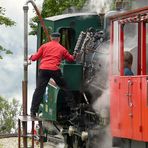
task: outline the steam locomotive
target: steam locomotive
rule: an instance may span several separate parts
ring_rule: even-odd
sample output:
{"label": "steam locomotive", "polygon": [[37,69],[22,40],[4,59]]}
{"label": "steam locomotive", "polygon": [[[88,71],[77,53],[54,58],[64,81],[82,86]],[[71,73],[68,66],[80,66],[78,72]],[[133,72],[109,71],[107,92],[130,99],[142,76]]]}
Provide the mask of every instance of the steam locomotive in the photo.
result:
{"label": "steam locomotive", "polygon": [[[109,117],[111,124],[111,131],[113,139],[112,146],[116,146],[126,148],[148,148],[147,139],[147,119],[146,121],[147,113],[147,77],[146,72],[147,68],[146,63],[146,50],[147,38],[146,33],[148,14],[148,7],[131,11],[117,14],[119,12],[111,12],[104,17],[102,14],[98,15],[94,13],[81,13],[67,14],[46,18],[44,21],[50,32],[60,32],[61,36],[61,44],[67,48],[70,52],[76,56],[76,63],[68,63],[64,61],[61,63],[61,67],[64,79],[65,79],[73,95],[72,95],[71,99],[67,99],[65,92],[57,86],[53,80],[50,80],[44,96],[43,101],[39,109],[39,115],[43,120],[46,136],[47,138],[49,133],[50,135],[49,123],[54,125],[57,131],[61,133],[64,138],[65,148],[86,148],[90,147],[92,138],[94,138],[96,129],[99,132],[105,129],[109,123]],[[129,50],[133,53],[134,59],[133,67],[134,67],[135,76],[124,76],[123,67],[124,51]],[[110,98],[110,106],[105,106],[102,111],[97,112],[93,107],[99,97],[103,95],[104,90],[108,90],[108,79],[110,75],[110,95],[107,96]],[[38,47],[46,41],[45,35],[39,22],[38,27],[37,43]],[[127,43],[138,33],[138,37],[135,38],[137,45],[131,45],[126,47],[126,41]],[[109,55],[109,51],[111,51],[111,56]],[[109,109],[110,111],[110,117],[109,114]],[[109,44],[111,48],[109,49]]]}
{"label": "steam locomotive", "polygon": [[[59,132],[64,136],[65,147],[70,148],[85,148],[89,147],[90,143],[90,138],[94,135],[90,134],[90,130],[100,128],[102,128],[108,124],[109,120],[109,112],[105,110],[102,116],[94,110],[93,105],[96,100],[101,96],[104,89],[108,88],[107,82],[108,78],[108,71],[105,69],[108,65],[108,61],[103,59],[108,59],[109,53],[108,47],[109,47],[108,41],[107,30],[109,30],[107,25],[108,17],[105,17],[106,21],[105,22],[103,14],[98,15],[95,13],[76,13],[72,14],[66,14],[47,18],[44,20],[45,24],[50,32],[60,32],[61,36],[61,44],[68,49],[70,53],[76,56],[76,63],[68,63],[64,60],[61,64],[61,69],[65,80],[72,94],[72,97],[67,99],[65,91],[59,88],[53,80],[51,79],[46,90],[44,97],[39,109],[39,116],[43,119],[44,129],[47,139],[51,132],[51,121],[55,127],[55,131]],[[42,28],[40,22],[38,28],[37,43],[38,47],[46,41],[45,35]],[[103,30],[105,25],[106,34]]]}

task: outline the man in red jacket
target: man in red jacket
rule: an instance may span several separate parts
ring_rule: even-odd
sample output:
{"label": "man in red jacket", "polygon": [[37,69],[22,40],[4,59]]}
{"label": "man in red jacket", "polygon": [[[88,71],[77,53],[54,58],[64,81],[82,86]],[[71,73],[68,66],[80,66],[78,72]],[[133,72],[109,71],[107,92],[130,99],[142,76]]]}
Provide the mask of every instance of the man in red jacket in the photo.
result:
{"label": "man in red jacket", "polygon": [[72,62],[74,61],[74,57],[71,55],[69,53],[59,42],[60,40],[60,34],[58,33],[52,33],[51,36],[51,41],[42,45],[38,50],[38,52],[32,55],[29,59],[29,60],[33,61],[40,60],[39,70],[39,74],[37,82],[37,86],[34,92],[32,101],[31,110],[31,116],[35,118],[36,114],[38,111],[39,106],[41,102],[46,89],[46,87],[51,77],[52,78],[53,78],[57,85],[62,88],[66,88],[66,84],[62,76],[61,70],[60,70],[59,66],[61,62],[62,59],[64,59],[70,62]]}

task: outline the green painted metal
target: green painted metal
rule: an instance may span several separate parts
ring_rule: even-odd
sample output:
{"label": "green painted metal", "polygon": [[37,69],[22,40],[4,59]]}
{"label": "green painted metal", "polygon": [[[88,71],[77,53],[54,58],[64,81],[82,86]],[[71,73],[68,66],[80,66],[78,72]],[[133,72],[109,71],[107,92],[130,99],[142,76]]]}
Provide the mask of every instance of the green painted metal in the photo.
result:
{"label": "green painted metal", "polygon": [[[103,30],[103,24],[100,22],[104,22],[100,19],[102,18],[95,13],[74,13],[72,14],[65,14],[51,17],[47,18],[44,19],[46,27],[47,27],[50,33],[53,32],[57,32],[57,31],[61,33],[62,29],[71,29],[75,32],[67,38],[71,39],[72,38],[70,41],[71,46],[68,48],[67,48],[72,54],[72,52],[74,48],[78,37],[81,31],[85,31],[90,27],[92,27],[98,30]],[[45,42],[45,37],[44,39],[43,31],[40,24],[38,24],[38,43],[37,45],[38,47],[39,48],[41,44]]]}
{"label": "green painted metal", "polygon": [[[43,114],[42,117],[46,120],[56,121],[57,119],[57,110],[61,108],[62,103],[59,103],[63,100],[62,96],[58,95],[60,88],[56,85],[55,85],[50,82],[48,85],[47,90],[44,96],[43,102],[40,106],[40,112],[41,110]],[[63,74],[63,76],[70,90],[74,91],[82,89],[81,88],[81,86],[83,78],[82,79],[83,73],[83,68],[81,64],[72,64],[63,62],[61,65],[61,69]],[[59,105],[57,109],[57,100]]]}
{"label": "green painted metal", "polygon": [[43,115],[42,113],[42,118],[44,118],[46,120],[56,121],[57,119],[57,97],[59,89],[56,85],[54,87],[54,85],[49,83],[47,87],[47,92],[45,93],[48,93],[44,95],[43,103],[40,105],[40,111],[42,111]]}
{"label": "green painted metal", "polygon": [[[49,28],[50,32],[54,32],[57,31],[61,33],[62,31],[62,33],[67,31],[68,35],[72,31],[73,33],[69,35],[67,39],[69,42],[69,46],[65,47],[72,53],[75,46],[75,44],[79,35],[81,31],[86,31],[89,27],[93,27],[93,28],[98,30],[102,30],[103,26],[101,19],[97,14],[93,13],[78,13],[74,14],[66,14],[52,17],[44,19],[47,28]],[[47,91],[43,99],[43,103],[40,106],[40,111],[43,113],[42,116],[44,119],[52,121],[56,121],[57,119],[57,110],[61,108],[62,96],[58,95],[60,88],[52,84],[48,84]],[[63,74],[63,76],[70,90],[75,91],[81,90],[81,86],[83,79],[83,67],[81,64],[77,64],[67,63],[63,61],[61,65],[61,69]],[[42,43],[46,42],[44,34],[40,24],[38,24],[37,46],[39,48]],[[66,39],[66,34],[62,34],[63,40],[62,40],[63,42],[65,37]],[[58,102],[58,109],[57,106],[57,100]]]}
{"label": "green painted metal", "polygon": [[83,68],[82,64],[73,64],[64,62],[61,64],[61,68],[63,75],[63,76],[67,84],[69,89],[73,91],[80,90],[81,88],[81,86],[83,78]]}

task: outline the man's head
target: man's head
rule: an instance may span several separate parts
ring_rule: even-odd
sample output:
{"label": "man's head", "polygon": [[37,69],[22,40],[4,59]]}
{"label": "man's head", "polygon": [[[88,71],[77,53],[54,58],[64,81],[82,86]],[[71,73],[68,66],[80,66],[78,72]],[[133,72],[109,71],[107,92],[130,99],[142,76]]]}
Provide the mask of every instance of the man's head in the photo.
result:
{"label": "man's head", "polygon": [[56,32],[53,32],[51,35],[51,39],[54,40],[58,41],[59,43],[60,39],[60,33]]}
{"label": "man's head", "polygon": [[131,68],[133,60],[133,56],[130,52],[126,51],[124,53],[124,67],[126,67]]}

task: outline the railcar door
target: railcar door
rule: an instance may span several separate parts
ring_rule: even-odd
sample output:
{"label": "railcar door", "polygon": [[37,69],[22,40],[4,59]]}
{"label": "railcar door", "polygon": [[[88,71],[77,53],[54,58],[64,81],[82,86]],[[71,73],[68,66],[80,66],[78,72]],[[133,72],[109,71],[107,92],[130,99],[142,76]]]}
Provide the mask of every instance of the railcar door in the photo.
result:
{"label": "railcar door", "polygon": [[131,138],[132,136],[132,108],[131,104],[132,100],[132,81],[130,77],[120,77],[120,87],[119,94],[120,92],[119,99],[119,107],[120,121],[119,119],[120,125],[120,136],[123,137]]}
{"label": "railcar door", "polygon": [[128,103],[130,108],[131,108],[131,113],[130,111],[129,117],[131,118],[132,122],[132,138],[136,140],[142,140],[142,128],[141,115],[142,117],[141,112],[142,110],[141,105],[142,101],[141,100],[141,76],[133,76],[131,80],[130,85],[129,91],[131,96]]}

